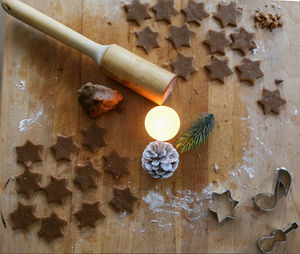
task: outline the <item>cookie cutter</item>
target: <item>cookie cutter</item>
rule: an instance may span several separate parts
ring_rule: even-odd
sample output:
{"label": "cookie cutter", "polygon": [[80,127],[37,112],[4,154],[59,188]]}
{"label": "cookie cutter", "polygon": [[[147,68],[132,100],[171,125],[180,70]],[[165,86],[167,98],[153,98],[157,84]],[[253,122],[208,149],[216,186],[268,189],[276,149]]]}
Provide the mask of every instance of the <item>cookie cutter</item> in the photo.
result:
{"label": "cookie cutter", "polygon": [[271,235],[269,236],[265,236],[258,239],[258,247],[260,251],[266,254],[272,253],[276,247],[278,243],[286,243],[287,239],[287,235],[292,232],[298,228],[298,224],[294,222],[293,223],[283,230],[279,229],[273,229]]}
{"label": "cookie cutter", "polygon": [[282,167],[275,170],[275,185],[273,193],[269,193],[265,192],[257,193],[254,197],[254,202],[257,207],[262,211],[270,212],[275,210],[277,206],[278,199],[280,194],[280,186],[281,188],[282,186],[284,195],[287,196],[288,193],[290,188],[292,179],[291,175],[287,170],[286,168]]}
{"label": "cookie cutter", "polygon": [[213,201],[211,205],[209,207],[209,211],[215,214],[217,217],[218,222],[221,222],[227,218],[232,219],[236,218],[235,217],[235,209],[239,202],[239,201],[233,199],[231,195],[231,191],[229,190],[224,191],[226,192],[221,193],[213,192],[212,195]]}

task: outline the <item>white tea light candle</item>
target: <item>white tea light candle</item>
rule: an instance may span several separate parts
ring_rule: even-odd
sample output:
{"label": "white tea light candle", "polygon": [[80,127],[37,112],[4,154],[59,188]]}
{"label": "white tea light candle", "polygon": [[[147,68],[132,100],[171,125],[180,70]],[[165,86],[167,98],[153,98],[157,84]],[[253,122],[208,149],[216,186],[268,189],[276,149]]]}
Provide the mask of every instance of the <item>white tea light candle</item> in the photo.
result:
{"label": "white tea light candle", "polygon": [[160,141],[164,141],[172,139],[178,132],[180,127],[180,120],[178,115],[176,111],[173,109],[169,107],[165,106],[159,106],[152,108],[147,114],[145,120],[145,126],[146,130],[151,137],[156,140]]}

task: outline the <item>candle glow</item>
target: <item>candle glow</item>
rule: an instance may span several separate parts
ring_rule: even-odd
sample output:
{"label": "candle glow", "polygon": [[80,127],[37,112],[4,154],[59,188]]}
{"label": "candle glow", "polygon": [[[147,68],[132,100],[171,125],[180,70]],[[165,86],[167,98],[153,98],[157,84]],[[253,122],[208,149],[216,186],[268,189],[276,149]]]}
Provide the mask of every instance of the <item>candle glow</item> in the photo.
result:
{"label": "candle glow", "polygon": [[145,120],[145,126],[146,130],[150,136],[156,140],[163,141],[169,140],[173,138],[178,132],[180,127],[180,120],[178,115],[176,111],[173,109],[169,107],[165,106],[159,106],[152,108],[147,114]]}

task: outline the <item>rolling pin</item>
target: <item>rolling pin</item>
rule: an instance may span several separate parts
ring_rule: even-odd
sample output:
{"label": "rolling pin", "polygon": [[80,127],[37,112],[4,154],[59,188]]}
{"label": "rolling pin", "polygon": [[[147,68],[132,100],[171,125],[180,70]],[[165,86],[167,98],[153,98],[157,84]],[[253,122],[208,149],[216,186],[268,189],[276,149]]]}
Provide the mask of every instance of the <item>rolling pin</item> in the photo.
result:
{"label": "rolling pin", "polygon": [[87,55],[94,59],[100,67],[103,72],[114,79],[143,96],[160,105],[164,103],[168,96],[171,92],[176,82],[176,75],[142,58],[115,44],[109,45],[102,45],[95,42],[40,12],[18,0],[2,0],[2,8],[9,14],[35,28]]}

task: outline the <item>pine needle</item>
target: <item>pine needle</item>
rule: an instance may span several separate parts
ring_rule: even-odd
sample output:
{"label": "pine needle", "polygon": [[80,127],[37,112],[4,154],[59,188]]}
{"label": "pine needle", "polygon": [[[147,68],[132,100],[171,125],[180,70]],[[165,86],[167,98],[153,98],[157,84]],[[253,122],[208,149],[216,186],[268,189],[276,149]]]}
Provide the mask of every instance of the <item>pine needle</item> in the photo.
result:
{"label": "pine needle", "polygon": [[198,117],[196,121],[194,121],[188,129],[178,138],[176,146],[176,149],[179,149],[181,153],[183,153],[191,150],[195,148],[201,144],[204,144],[207,138],[209,137],[215,126],[215,119],[213,114],[209,114],[205,113]]}

